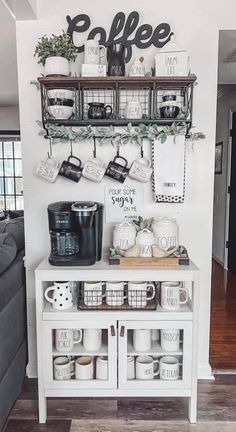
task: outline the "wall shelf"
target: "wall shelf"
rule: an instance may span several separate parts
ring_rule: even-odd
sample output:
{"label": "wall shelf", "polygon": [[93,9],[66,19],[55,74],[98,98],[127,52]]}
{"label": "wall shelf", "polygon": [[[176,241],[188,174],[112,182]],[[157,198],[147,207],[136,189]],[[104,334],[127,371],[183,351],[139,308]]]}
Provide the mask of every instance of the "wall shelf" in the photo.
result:
{"label": "wall shelf", "polygon": [[[190,129],[192,124],[193,96],[193,90],[197,77],[194,75],[179,77],[86,77],[43,77],[37,78],[41,88],[42,120],[44,128],[47,129],[47,124],[55,124],[61,126],[85,126],[89,125],[97,127],[102,126],[124,126],[131,122],[133,126],[143,123],[147,125],[154,124],[162,126],[174,123],[186,123],[188,129]],[[74,91],[74,106],[71,118],[63,120],[52,117],[48,111],[49,101],[47,93],[49,89],[66,89]],[[172,90],[176,92],[176,101],[179,107],[186,111],[186,115],[175,118],[166,118],[162,117],[160,110],[163,92]],[[88,118],[88,110],[90,102],[101,102],[112,107],[112,116],[106,119],[98,120]],[[141,105],[143,114],[140,119],[130,119],[126,117],[126,110],[127,104],[132,100],[139,101]]]}

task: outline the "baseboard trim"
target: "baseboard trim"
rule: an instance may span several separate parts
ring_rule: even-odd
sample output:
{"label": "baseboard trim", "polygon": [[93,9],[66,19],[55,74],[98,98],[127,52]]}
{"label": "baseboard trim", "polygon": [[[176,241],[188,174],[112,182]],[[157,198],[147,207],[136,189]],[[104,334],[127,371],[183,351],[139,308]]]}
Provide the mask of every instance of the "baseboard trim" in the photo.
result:
{"label": "baseboard trim", "polygon": [[213,380],[215,379],[213,373],[212,369],[209,363],[208,365],[204,366],[199,366],[198,369],[198,379],[205,380]]}
{"label": "baseboard trim", "polygon": [[37,365],[33,364],[28,364],[26,370],[26,374],[28,378],[37,378]]}
{"label": "baseboard trim", "polygon": [[219,259],[213,255],[212,258],[214,261],[224,268],[224,263]]}

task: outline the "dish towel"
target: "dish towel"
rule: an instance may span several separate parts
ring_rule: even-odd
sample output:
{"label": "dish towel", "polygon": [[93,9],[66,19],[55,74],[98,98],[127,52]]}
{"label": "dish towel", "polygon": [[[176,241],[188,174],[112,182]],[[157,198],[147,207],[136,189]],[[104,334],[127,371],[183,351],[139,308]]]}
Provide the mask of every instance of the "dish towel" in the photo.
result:
{"label": "dish towel", "polygon": [[185,166],[186,152],[185,135],[175,135],[177,136],[168,135],[165,143],[161,143],[158,139],[153,140],[152,145],[152,162],[153,166],[152,189],[154,193],[154,198],[155,202],[180,203],[184,203],[185,189]]}

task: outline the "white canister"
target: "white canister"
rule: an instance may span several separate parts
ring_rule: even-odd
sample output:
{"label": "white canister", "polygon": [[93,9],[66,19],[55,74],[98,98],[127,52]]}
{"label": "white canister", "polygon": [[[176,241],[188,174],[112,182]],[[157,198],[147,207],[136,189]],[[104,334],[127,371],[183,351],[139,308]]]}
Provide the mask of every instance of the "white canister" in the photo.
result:
{"label": "white canister", "polygon": [[139,256],[142,257],[152,257],[152,245],[155,244],[155,240],[153,232],[145,228],[137,234],[136,243],[139,247]]}
{"label": "white canister", "polygon": [[175,219],[168,217],[157,217],[159,218],[155,218],[152,224],[152,228],[154,235],[155,239],[155,243],[161,248],[165,250],[169,249],[171,247],[178,247],[179,245],[179,232],[178,225]]}
{"label": "white canister", "polygon": [[126,250],[135,245],[136,237],[136,229],[133,223],[132,223],[125,221],[123,222],[115,225],[115,227],[113,231],[113,247],[120,247],[121,250]]}

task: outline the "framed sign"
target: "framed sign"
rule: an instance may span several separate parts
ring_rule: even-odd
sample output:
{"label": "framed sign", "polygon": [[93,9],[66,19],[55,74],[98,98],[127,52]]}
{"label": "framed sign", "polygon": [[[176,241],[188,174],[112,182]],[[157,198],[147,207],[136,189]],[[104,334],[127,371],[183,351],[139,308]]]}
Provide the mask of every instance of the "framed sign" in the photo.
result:
{"label": "framed sign", "polygon": [[134,187],[127,187],[117,186],[105,187],[105,217],[106,223],[114,223],[123,221],[124,219],[135,218],[143,213],[144,198],[144,194],[143,187],[140,185],[138,188]]}
{"label": "framed sign", "polygon": [[220,142],[216,144],[215,151],[215,174],[222,174],[223,155],[223,142]]}

